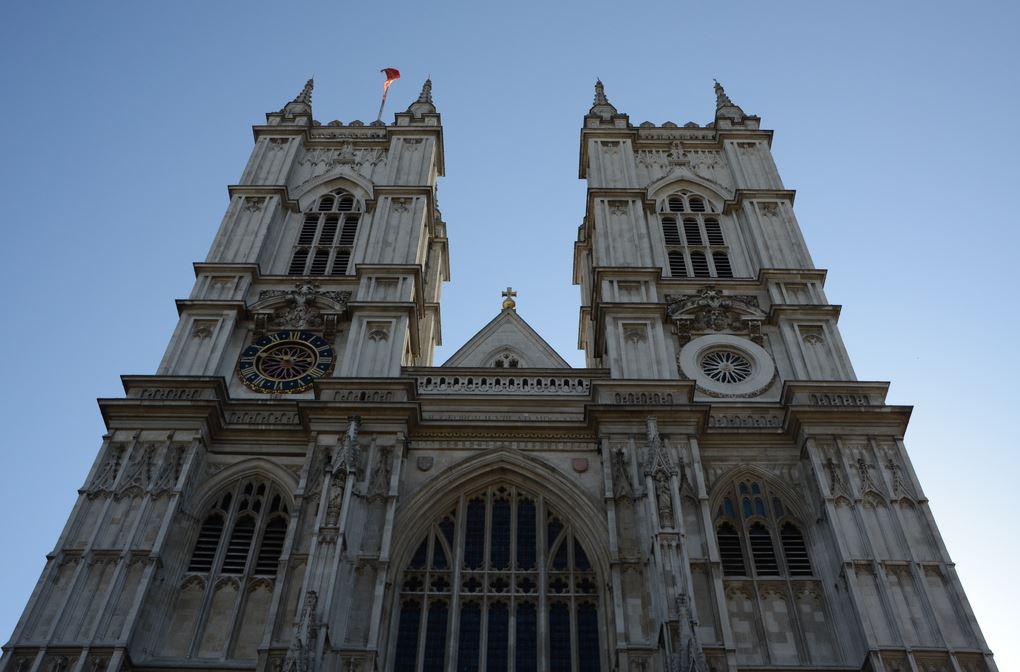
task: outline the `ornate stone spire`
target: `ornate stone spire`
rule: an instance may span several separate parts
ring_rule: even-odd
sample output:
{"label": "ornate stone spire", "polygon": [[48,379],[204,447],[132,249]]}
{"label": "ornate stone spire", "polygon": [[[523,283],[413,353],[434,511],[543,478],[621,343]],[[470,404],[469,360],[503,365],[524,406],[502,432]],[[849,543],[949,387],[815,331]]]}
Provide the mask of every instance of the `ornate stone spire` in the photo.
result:
{"label": "ornate stone spire", "polygon": [[612,116],[618,114],[617,109],[609,102],[604,90],[604,86],[600,79],[597,79],[595,86],[595,92],[593,104],[588,114],[601,117],[608,120]]}
{"label": "ornate stone spire", "polygon": [[717,109],[727,106],[731,106],[733,105],[732,101],[726,93],[723,86],[716,80],[714,80],[714,87],[716,98]]}
{"label": "ornate stone spire", "polygon": [[437,111],[432,98],[432,83],[430,77],[425,80],[419,98],[408,107],[407,112],[419,117],[424,114],[435,114]]}
{"label": "ornate stone spire", "polygon": [[312,92],[314,87],[313,79],[308,79],[302,90],[293,100],[286,104],[279,113],[289,118],[298,115],[311,115]]}
{"label": "ornate stone spire", "polygon": [[716,80],[714,80],[714,88],[716,96],[716,118],[723,117],[733,120],[735,122],[739,122],[747,116],[742,109],[732,101],[721,84]]}
{"label": "ornate stone spire", "polygon": [[303,103],[309,105],[312,103],[312,93],[314,86],[314,80],[310,77],[306,82],[302,90],[295,98],[292,102],[297,103]]}

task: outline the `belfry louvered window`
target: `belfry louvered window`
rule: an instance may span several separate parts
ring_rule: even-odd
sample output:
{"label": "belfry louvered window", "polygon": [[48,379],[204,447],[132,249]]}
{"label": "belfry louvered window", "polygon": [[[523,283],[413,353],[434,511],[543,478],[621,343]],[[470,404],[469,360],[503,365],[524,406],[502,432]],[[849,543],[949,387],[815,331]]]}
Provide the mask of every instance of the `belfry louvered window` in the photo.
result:
{"label": "belfry louvered window", "polygon": [[[223,494],[208,510],[199,531],[187,570],[189,572],[213,573],[239,575],[245,574],[271,576],[275,575],[282,550],[288,522],[288,512],[280,494],[262,480],[249,480],[239,483]],[[230,533],[225,534],[229,523]],[[251,550],[257,541],[256,551]]]}
{"label": "belfry louvered window", "polygon": [[[174,600],[166,611],[166,621],[160,628],[163,638],[158,650],[159,655],[175,658],[255,660],[262,636],[262,627],[272,598],[289,525],[289,511],[283,492],[267,479],[252,477],[236,481],[217,496],[202,513],[197,534]],[[225,632],[237,632],[236,636],[228,641],[219,635]]]}
{"label": "belfry louvered window", "polygon": [[322,275],[343,276],[351,273],[350,262],[361,216],[358,203],[352,195],[341,190],[320,197],[312,210],[304,215],[297,237],[288,270],[288,275]]}
{"label": "belfry louvered window", "polygon": [[592,563],[570,526],[546,505],[543,498],[509,485],[495,485],[462,497],[454,508],[429,530],[399,577],[400,592],[391,657],[394,672],[436,672],[448,670],[463,672],[536,672],[540,669],[556,672],[596,672],[602,669],[599,583]]}
{"label": "belfry louvered window", "polygon": [[716,512],[716,535],[724,576],[745,577],[809,576],[813,574],[806,544],[798,523],[792,519],[779,496],[766,492],[765,486],[755,479],[740,480],[723,497]]}
{"label": "belfry louvered window", "polygon": [[660,219],[669,265],[670,276],[676,278],[727,278],[734,277],[728,249],[723,233],[719,215],[715,213],[711,201],[685,190],[667,197]]}

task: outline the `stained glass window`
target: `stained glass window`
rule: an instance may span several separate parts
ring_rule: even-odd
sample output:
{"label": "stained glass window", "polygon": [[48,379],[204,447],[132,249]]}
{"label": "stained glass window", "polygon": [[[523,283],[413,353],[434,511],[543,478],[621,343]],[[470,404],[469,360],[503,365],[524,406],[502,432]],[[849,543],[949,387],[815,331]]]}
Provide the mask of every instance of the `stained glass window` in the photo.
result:
{"label": "stained glass window", "polygon": [[[600,647],[599,584],[591,559],[569,524],[546,505],[543,498],[508,485],[496,485],[464,496],[458,505],[430,529],[409,560],[399,580],[401,594],[393,661],[396,672],[429,672],[453,668],[459,672],[478,672],[484,665],[486,672],[538,672],[540,660],[547,660],[549,669],[567,672],[596,672],[602,669],[602,652]],[[459,640],[451,647],[448,639],[456,631]],[[458,611],[450,613],[450,604],[460,604]]]}

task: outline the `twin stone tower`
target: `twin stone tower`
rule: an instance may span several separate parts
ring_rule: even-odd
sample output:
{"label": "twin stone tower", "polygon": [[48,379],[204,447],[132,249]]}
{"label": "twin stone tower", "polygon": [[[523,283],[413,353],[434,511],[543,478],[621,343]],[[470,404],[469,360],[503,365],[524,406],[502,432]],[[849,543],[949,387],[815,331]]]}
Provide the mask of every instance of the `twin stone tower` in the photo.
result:
{"label": "twin stone tower", "polygon": [[858,382],[823,288],[826,272],[815,268],[770,151],[772,135],[716,85],[715,119],[709,124],[634,124],[609,101],[600,81],[580,135],[580,176],[589,188],[574,250],[574,281],[581,289],[579,341],[587,366],[573,369],[519,316],[509,287],[502,311],[440,367],[432,359],[441,339],[440,292],[450,273],[447,227],[436,204],[436,182],[444,173],[443,131],[429,83],[392,124],[314,121],[311,80],[299,95],[253,129],[256,142],[189,297],[176,301],[180,318],[156,374],[124,376],[125,397],[99,400],[108,431],[75,505],[0,661],[0,672],[250,671],[257,672],[696,672],[808,670],[896,672],[992,672],[996,670],[902,442],[911,408],[886,404],[887,382]]}

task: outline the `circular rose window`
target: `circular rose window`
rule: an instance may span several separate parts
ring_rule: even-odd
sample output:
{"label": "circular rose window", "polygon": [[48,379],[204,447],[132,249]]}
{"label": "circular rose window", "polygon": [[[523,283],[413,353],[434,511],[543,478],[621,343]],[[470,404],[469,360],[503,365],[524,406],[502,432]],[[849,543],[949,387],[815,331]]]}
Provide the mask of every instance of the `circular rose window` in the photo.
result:
{"label": "circular rose window", "polygon": [[726,350],[717,350],[705,354],[701,359],[700,365],[702,370],[708,377],[717,382],[727,384],[739,383],[748,379],[752,372],[751,362],[745,357],[737,352]]}
{"label": "circular rose window", "polygon": [[756,397],[772,386],[776,371],[774,362],[768,352],[749,339],[727,334],[711,334],[694,338],[682,348],[678,357],[681,373],[687,378],[695,381],[699,392],[715,397],[726,398]]}

